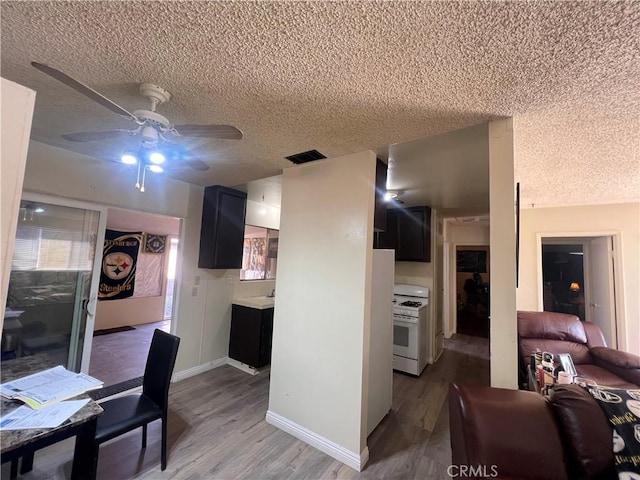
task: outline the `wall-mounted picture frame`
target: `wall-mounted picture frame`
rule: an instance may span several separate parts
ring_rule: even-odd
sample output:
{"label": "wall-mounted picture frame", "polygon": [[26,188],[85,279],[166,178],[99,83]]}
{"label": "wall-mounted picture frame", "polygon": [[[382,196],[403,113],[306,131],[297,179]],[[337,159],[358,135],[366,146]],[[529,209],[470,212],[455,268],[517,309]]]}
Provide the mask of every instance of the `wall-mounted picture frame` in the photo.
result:
{"label": "wall-mounted picture frame", "polygon": [[143,243],[144,247],[143,250],[144,253],[161,254],[165,252],[167,235],[161,235],[155,234],[145,233]]}
{"label": "wall-mounted picture frame", "polygon": [[462,273],[472,273],[476,272],[481,273],[487,273],[487,254],[486,250],[458,250],[456,260],[457,272]]}

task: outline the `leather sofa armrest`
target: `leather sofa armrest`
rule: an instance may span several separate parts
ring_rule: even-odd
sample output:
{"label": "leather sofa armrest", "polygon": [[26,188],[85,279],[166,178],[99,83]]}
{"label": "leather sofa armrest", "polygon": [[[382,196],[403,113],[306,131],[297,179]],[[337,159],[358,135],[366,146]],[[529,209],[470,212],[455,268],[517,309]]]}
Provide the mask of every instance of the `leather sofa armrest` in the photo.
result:
{"label": "leather sofa armrest", "polygon": [[581,322],[587,338],[587,347],[590,349],[596,347],[606,347],[607,345],[602,332],[599,326],[591,322],[586,322]]}
{"label": "leather sofa armrest", "polygon": [[593,347],[590,351],[596,365],[601,367],[640,387],[640,356],[606,347]]}
{"label": "leather sofa armrest", "polygon": [[453,473],[480,471],[499,479],[513,478],[547,480],[559,480],[567,478],[562,441],[550,406],[543,396],[533,392],[477,386],[467,386],[451,384],[449,392],[449,410]]}

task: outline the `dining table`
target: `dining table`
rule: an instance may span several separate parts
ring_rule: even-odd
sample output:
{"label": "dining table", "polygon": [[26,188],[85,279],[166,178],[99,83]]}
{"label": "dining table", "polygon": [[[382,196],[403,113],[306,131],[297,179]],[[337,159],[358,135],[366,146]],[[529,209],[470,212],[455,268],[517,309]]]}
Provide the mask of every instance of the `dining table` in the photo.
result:
{"label": "dining table", "polygon": [[[59,426],[54,428],[11,430],[0,430],[0,443],[1,463],[11,462],[11,479],[16,478],[18,473],[18,460],[22,458],[20,469],[21,474],[31,471],[36,451],[73,436],[76,437],[71,473],[72,480],[88,480],[95,479],[98,454],[92,446],[96,430],[97,418],[103,411],[102,407],[86,394],[82,394],[73,399],[89,399],[88,403]],[[57,366],[46,353],[41,353],[0,362],[0,381],[4,383]],[[1,398],[0,411],[2,416],[25,404],[20,401]]]}

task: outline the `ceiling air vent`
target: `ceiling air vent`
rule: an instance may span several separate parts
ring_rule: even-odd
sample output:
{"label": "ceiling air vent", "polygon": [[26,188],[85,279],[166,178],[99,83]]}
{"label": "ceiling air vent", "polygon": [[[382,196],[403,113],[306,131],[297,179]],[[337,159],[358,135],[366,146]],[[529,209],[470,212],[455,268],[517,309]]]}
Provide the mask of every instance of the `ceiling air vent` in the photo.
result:
{"label": "ceiling air vent", "polygon": [[285,157],[285,158],[295,164],[300,164],[327,158],[327,157],[316,150],[312,150],[304,152]]}

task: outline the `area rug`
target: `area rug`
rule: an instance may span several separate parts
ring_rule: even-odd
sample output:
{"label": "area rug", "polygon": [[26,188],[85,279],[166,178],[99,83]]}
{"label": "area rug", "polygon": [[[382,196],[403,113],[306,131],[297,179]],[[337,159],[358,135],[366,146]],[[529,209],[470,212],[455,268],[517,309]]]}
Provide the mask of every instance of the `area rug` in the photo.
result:
{"label": "area rug", "polygon": [[87,392],[92,399],[96,401],[131,389],[136,388],[141,386],[143,381],[143,377],[138,377],[136,378],[98,389]]}
{"label": "area rug", "polygon": [[103,335],[120,332],[132,330],[135,330],[135,328],[131,326],[121,326],[123,327],[118,327],[106,329],[103,329],[94,331],[93,336],[98,336]]}

